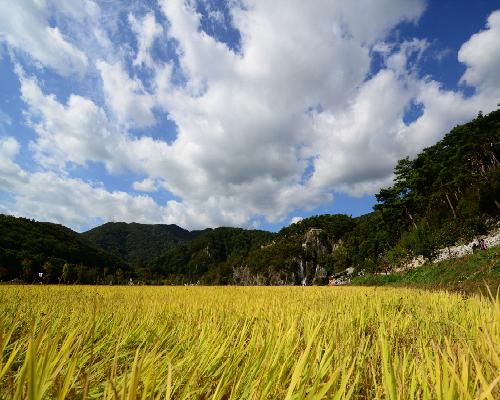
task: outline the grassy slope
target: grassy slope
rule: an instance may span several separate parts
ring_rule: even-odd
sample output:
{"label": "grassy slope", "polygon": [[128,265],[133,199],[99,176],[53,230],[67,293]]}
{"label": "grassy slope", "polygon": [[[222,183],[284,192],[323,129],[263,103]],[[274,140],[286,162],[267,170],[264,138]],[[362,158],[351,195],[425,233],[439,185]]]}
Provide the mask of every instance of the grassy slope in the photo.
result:
{"label": "grassy slope", "polygon": [[369,275],[353,278],[352,285],[363,285],[376,286],[385,285],[443,289],[466,292],[477,292],[486,290],[486,284],[494,292],[500,288],[500,247],[496,247],[480,252],[460,258],[448,260],[434,264],[426,264],[419,268],[404,272],[385,275]]}

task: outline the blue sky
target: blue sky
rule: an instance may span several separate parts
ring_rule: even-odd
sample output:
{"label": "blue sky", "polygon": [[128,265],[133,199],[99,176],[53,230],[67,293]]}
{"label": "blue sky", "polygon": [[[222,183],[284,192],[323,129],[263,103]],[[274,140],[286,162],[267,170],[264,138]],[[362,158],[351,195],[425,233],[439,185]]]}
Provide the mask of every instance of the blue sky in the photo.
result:
{"label": "blue sky", "polygon": [[452,127],[498,107],[500,93],[500,4],[492,0],[387,0],[319,1],[279,0],[271,2],[252,0],[227,1],[213,0],[105,1],[28,0],[5,3],[0,20],[0,212],[60,223],[81,231],[107,221],[174,223],[189,229],[222,226],[240,226],[276,230],[295,220],[319,213],[346,213],[355,216],[371,211],[375,192],[391,183],[395,161],[435,143]]}

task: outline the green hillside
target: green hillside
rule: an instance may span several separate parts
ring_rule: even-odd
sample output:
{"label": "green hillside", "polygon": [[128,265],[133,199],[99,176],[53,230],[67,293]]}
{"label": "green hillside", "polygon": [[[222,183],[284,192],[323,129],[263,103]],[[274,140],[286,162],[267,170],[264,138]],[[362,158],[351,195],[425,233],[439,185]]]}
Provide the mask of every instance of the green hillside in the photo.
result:
{"label": "green hillside", "polygon": [[496,247],[483,251],[479,251],[473,254],[465,256],[461,258],[448,260],[437,263],[427,263],[421,267],[403,272],[396,273],[375,275],[371,274],[357,277],[352,280],[353,285],[383,286],[387,285],[445,289],[468,292],[475,292],[480,291],[487,292],[488,286],[494,295],[500,287],[500,248]]}
{"label": "green hillside", "polygon": [[166,252],[160,257],[150,263],[147,268],[141,271],[144,278],[173,283],[191,283],[199,281],[210,284],[226,284],[232,282],[232,267],[246,257],[251,250],[258,248],[272,239],[275,234],[263,231],[221,227],[207,230],[192,241],[180,244]]}
{"label": "green hillside", "polygon": [[125,274],[130,274],[127,264],[119,258],[104,251],[86,240],[77,233],[63,226],[50,223],[45,223],[23,218],[17,218],[0,214],[0,280],[7,281],[13,279],[21,279],[28,283],[39,280],[38,273],[44,272],[43,281],[48,283],[69,282],[92,283],[92,282],[125,279]]}
{"label": "green hillside", "polygon": [[109,222],[83,233],[82,236],[109,252],[123,259],[135,267],[141,267],[156,258],[169,249],[179,244],[193,239],[199,235],[199,231],[190,232],[175,225],[127,223],[120,222],[114,223]]}

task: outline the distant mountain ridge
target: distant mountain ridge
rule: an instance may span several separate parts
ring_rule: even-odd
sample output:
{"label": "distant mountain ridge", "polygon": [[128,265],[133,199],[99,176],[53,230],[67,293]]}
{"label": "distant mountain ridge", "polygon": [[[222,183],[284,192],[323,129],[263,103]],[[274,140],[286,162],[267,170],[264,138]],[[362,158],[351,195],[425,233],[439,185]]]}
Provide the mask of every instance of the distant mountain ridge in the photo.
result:
{"label": "distant mountain ridge", "polygon": [[84,237],[68,228],[58,224],[37,221],[0,214],[0,280],[21,279],[28,283],[39,280],[38,273],[44,273],[43,279],[48,282],[87,282],[103,281],[108,276],[107,282],[114,279],[109,276],[126,274],[130,267],[120,258],[107,252],[101,248],[88,241]]}
{"label": "distant mountain ridge", "polygon": [[192,240],[199,236],[203,231],[188,231],[174,224],[169,225],[163,224],[148,224],[117,222],[109,222],[81,234],[85,238],[106,251],[120,257],[128,263],[136,267],[143,266],[178,244]]}

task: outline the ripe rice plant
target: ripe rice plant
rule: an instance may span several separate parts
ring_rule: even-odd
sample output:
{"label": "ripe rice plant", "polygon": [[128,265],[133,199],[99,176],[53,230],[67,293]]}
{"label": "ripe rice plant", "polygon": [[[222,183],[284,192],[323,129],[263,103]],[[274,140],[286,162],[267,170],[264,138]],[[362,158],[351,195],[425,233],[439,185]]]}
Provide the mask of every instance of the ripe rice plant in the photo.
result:
{"label": "ripe rice plant", "polygon": [[464,297],[456,294],[389,288],[265,287],[94,287],[72,286],[0,286],[0,398],[5,399],[257,399],[500,399],[500,298]]}

